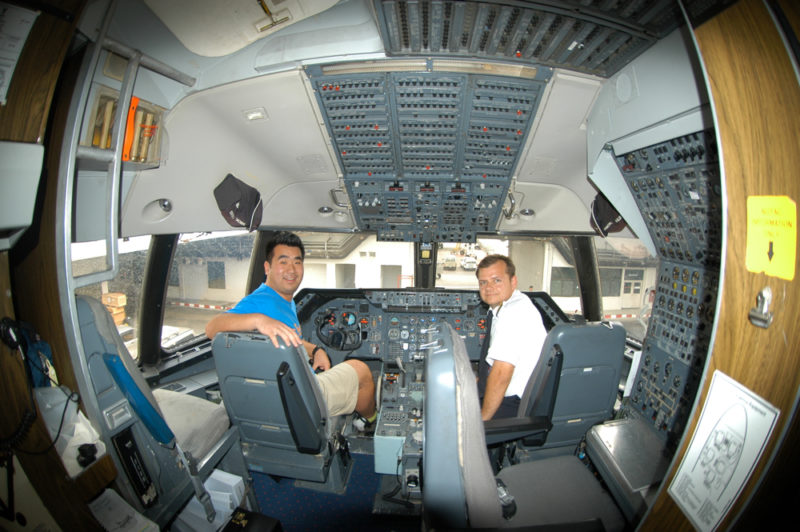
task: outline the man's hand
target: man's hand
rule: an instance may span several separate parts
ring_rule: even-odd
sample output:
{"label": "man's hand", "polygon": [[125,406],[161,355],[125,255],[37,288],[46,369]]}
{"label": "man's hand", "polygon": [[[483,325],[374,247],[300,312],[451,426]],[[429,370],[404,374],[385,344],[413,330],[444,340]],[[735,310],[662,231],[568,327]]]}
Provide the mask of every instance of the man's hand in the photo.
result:
{"label": "man's hand", "polygon": [[331,362],[329,357],[325,351],[321,348],[317,349],[315,353],[312,355],[314,349],[318,347],[310,342],[304,341],[303,342],[310,359],[313,355],[312,367],[312,371],[326,371],[331,368]]}
{"label": "man's hand", "polygon": [[296,347],[302,345],[299,331],[279,321],[259,313],[253,313],[241,314],[225,312],[217,315],[206,325],[206,335],[211,339],[218,333],[224,331],[251,331],[256,330],[260,333],[270,338],[273,345],[278,346],[278,338],[282,339],[288,345]]}
{"label": "man's hand", "polygon": [[319,370],[326,371],[331,368],[331,363],[326,351],[319,349],[314,356],[312,369],[315,371]]}
{"label": "man's hand", "polygon": [[278,320],[269,317],[263,314],[256,314],[257,318],[256,323],[254,328],[260,333],[270,338],[274,346],[279,347],[278,338],[283,339],[286,344],[296,347],[303,343],[297,330]]}

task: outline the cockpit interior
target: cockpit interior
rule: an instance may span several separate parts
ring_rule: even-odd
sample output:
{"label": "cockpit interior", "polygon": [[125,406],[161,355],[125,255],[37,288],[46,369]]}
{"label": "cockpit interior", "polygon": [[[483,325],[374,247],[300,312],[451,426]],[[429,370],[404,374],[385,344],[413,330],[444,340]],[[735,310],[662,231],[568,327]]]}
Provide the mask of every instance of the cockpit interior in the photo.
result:
{"label": "cockpit interior", "polygon": [[[2,460],[8,475],[29,486],[30,499],[12,482],[1,497],[9,530],[107,530],[120,514],[144,530],[443,530],[515,528],[537,530],[744,530],[768,525],[798,493],[787,473],[795,468],[800,337],[792,326],[796,239],[798,90],[800,11],[790,0],[173,0],[0,1],[0,259],[2,289]],[[330,416],[303,350],[273,343],[258,331],[229,331],[207,338],[204,325],[265,282],[266,242],[281,230],[296,233],[305,244],[304,277],[292,300],[303,339],[324,349],[332,365],[355,359],[366,364],[374,377],[377,418],[369,434],[354,429],[351,416]],[[518,290],[531,300],[547,333],[516,417],[482,422],[476,384],[488,314],[476,279],[483,258],[494,253],[513,259]]]}

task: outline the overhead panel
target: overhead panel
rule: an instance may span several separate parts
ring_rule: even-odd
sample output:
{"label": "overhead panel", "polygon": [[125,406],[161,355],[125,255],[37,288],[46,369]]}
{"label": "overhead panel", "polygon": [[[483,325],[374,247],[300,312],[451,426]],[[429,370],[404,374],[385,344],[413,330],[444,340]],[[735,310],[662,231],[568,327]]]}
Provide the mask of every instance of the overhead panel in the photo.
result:
{"label": "overhead panel", "polygon": [[474,242],[477,234],[495,230],[517,164],[545,85],[552,73],[548,68],[531,69],[529,79],[473,73],[440,71],[398,72],[384,65],[384,72],[327,73],[317,66],[307,68],[342,168],[344,183],[359,230],[376,232],[380,241],[447,241]]}
{"label": "overhead panel", "polygon": [[[551,66],[607,77],[611,76],[653,44],[683,23],[679,4],[673,0],[582,0],[538,1],[492,0],[485,1],[435,0],[373,0],[386,53],[393,56],[438,55],[461,56]],[[701,19],[733,2],[735,0],[685,0],[683,4],[695,20]]]}

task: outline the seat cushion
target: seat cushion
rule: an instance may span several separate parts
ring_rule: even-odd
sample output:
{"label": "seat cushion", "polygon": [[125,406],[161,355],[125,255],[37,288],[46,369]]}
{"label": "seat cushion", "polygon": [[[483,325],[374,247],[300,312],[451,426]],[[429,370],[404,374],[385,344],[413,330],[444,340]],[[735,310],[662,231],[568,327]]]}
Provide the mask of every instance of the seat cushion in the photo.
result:
{"label": "seat cushion", "polygon": [[517,512],[512,519],[503,523],[507,527],[567,523],[580,523],[600,518],[605,529],[610,532],[623,530],[625,523],[624,518],[611,497],[602,487],[600,483],[580,460],[571,455],[544,459],[520,464],[504,469],[498,474],[516,500]]}
{"label": "seat cushion", "polygon": [[167,424],[173,432],[182,449],[190,454],[198,460],[202,459],[222,437],[230,426],[230,422],[224,406],[198,397],[164,389],[155,389],[153,394]]}

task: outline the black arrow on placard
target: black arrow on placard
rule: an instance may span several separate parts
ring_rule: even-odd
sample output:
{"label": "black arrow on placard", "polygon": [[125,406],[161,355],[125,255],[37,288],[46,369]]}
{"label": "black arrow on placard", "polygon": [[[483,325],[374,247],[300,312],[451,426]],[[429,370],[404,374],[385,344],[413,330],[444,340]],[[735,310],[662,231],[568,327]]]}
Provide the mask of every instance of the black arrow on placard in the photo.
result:
{"label": "black arrow on placard", "polygon": [[769,247],[768,256],[770,261],[771,261],[774,255],[773,248],[773,243],[771,240],[769,243]]}

